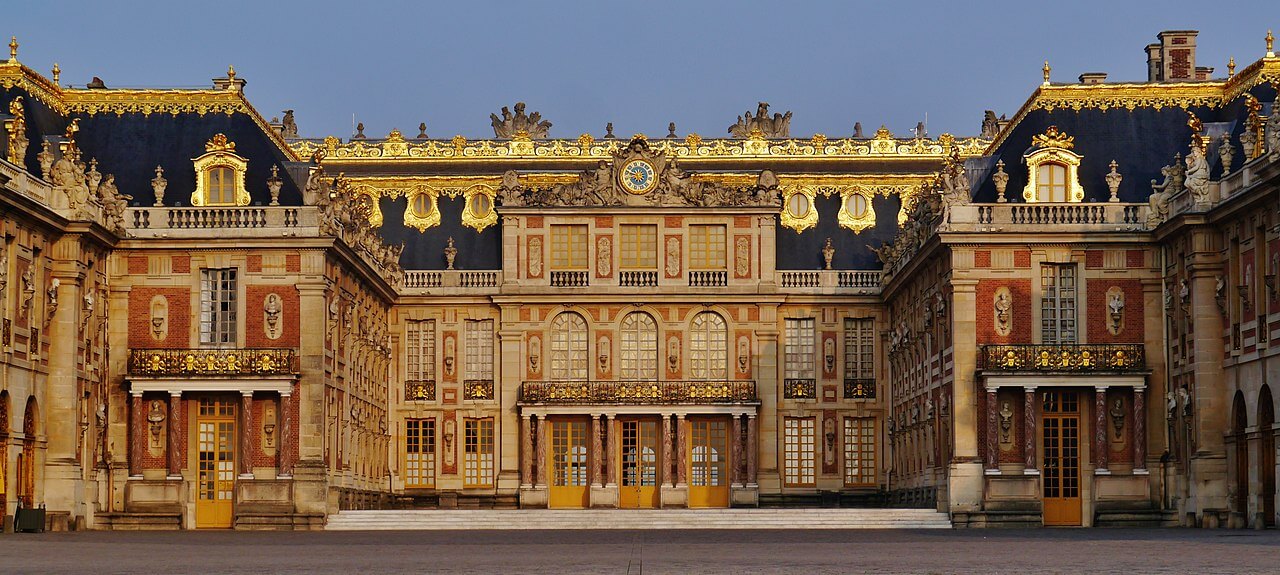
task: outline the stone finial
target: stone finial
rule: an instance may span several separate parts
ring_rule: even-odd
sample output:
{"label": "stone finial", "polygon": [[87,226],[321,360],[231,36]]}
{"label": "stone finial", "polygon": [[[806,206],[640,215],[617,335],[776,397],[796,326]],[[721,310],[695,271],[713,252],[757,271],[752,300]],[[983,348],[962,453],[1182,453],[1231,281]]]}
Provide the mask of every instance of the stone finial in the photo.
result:
{"label": "stone finial", "polygon": [[233,65],[229,65],[227,72],[227,79],[233,82],[236,78],[236,73]]}
{"label": "stone finial", "polygon": [[279,195],[284,181],[278,175],[278,165],[273,165],[271,169],[271,175],[267,181],[270,197],[270,206],[279,206]]}
{"label": "stone finial", "polygon": [[606,133],[604,138],[609,139],[616,138],[613,132],[613,123],[609,121],[606,125]]}
{"label": "stone finial", "polygon": [[1228,73],[1228,78],[1233,77],[1235,72],[1236,64],[1234,57],[1230,57],[1227,65]]}
{"label": "stone finial", "polygon": [[853,138],[862,138],[863,136],[862,126],[860,122],[855,122],[853,130],[854,128]]}
{"label": "stone finial", "polygon": [[1009,176],[1004,170],[1004,164],[1003,160],[998,160],[996,166],[998,170],[991,176],[994,183],[998,194],[997,203],[1003,203],[1007,202],[1005,192],[1009,178]]}
{"label": "stone finial", "polygon": [[12,36],[9,45],[10,51],[9,62],[17,62],[17,54],[19,45],[16,39],[16,36]]}
{"label": "stone finial", "polygon": [[155,172],[155,177],[151,180],[154,196],[154,206],[159,207],[164,205],[165,190],[167,186],[167,180],[163,175],[164,170],[161,166],[157,165]]}
{"label": "stone finial", "polygon": [[60,80],[60,76],[61,70],[59,64],[55,62],[52,69],[52,81],[55,85],[59,85]]}
{"label": "stone finial", "polygon": [[668,126],[668,132],[667,138],[677,138],[676,131],[676,126],[674,122],[670,122]]}
{"label": "stone finial", "polygon": [[1118,163],[1114,159],[1109,163],[1110,172],[1104,177],[1107,184],[1110,194],[1109,202],[1119,202],[1118,193],[1118,188],[1124,176],[1117,172]]}
{"label": "stone finial", "polygon": [[425,122],[419,124],[419,134],[415,137],[418,139],[427,139],[428,137],[426,130],[426,126]]}
{"label": "stone finial", "polygon": [[1234,147],[1231,141],[1229,132],[1224,132],[1221,137],[1218,151],[1224,175],[1230,173],[1234,157]]}
{"label": "stone finial", "polygon": [[[1266,57],[1271,58],[1276,56],[1273,49],[1274,37],[1271,30],[1269,29],[1265,37],[1266,47]],[[16,44],[11,43],[11,55],[16,55]]]}
{"label": "stone finial", "polygon": [[362,122],[358,122],[356,128],[356,134],[352,136],[352,140],[362,140],[366,139],[366,137],[363,132],[364,132],[364,125]]}
{"label": "stone finial", "polygon": [[454,238],[450,237],[447,240],[447,246],[444,250],[447,266],[446,270],[453,270],[455,261],[458,251],[454,244]]}
{"label": "stone finial", "polygon": [[1043,85],[1050,85],[1050,78],[1051,68],[1048,61],[1046,59],[1042,69],[1043,77]]}

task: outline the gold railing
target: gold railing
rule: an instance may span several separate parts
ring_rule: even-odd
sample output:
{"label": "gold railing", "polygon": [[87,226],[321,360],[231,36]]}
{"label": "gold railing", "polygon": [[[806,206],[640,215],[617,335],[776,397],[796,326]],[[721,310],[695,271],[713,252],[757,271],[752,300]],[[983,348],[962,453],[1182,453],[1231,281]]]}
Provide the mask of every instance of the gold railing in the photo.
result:
{"label": "gold railing", "polygon": [[783,387],[784,395],[784,399],[817,399],[816,383],[816,379],[794,378],[785,378]]}
{"label": "gold railing", "polygon": [[493,380],[465,380],[463,384],[463,400],[493,400],[495,396],[494,391],[494,384]]}
{"label": "gold railing", "polygon": [[1040,345],[1029,344],[1025,345],[983,345],[984,369],[992,371],[1094,372],[1141,371],[1146,369],[1144,347],[1140,344],[1082,344]]}
{"label": "gold railing", "polygon": [[874,379],[844,379],[844,399],[876,399],[876,383]]}
{"label": "gold railing", "polygon": [[526,404],[628,404],[651,405],[676,404],[719,404],[754,403],[758,401],[754,381],[584,381],[524,382],[521,387],[520,402]]}
{"label": "gold railing", "polygon": [[132,376],[253,375],[291,375],[297,373],[296,356],[292,349],[263,348],[241,348],[237,349],[138,349],[129,351],[128,372]]}
{"label": "gold railing", "polygon": [[410,401],[434,401],[436,398],[436,384],[434,380],[409,380],[405,382],[405,400]]}

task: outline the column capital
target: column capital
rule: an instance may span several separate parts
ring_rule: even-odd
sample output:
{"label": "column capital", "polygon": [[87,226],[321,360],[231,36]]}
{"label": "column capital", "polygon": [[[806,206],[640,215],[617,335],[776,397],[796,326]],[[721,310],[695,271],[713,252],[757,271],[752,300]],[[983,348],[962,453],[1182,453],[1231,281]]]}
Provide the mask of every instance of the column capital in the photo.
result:
{"label": "column capital", "polygon": [[181,397],[183,392],[179,388],[178,390],[174,390],[170,389],[169,392],[170,396],[174,398],[179,398]]}
{"label": "column capital", "polygon": [[1024,384],[1023,389],[1024,387],[1024,392],[1029,393],[1034,393],[1037,389],[1039,385],[1033,384]]}
{"label": "column capital", "polygon": [[139,398],[143,395],[143,391],[139,390],[130,390],[130,396]]}
{"label": "column capital", "polygon": [[1095,385],[1095,391],[1097,392],[1104,393],[1109,389],[1109,385]]}
{"label": "column capital", "polygon": [[252,398],[254,391],[252,390],[242,390],[242,396],[246,398]]}

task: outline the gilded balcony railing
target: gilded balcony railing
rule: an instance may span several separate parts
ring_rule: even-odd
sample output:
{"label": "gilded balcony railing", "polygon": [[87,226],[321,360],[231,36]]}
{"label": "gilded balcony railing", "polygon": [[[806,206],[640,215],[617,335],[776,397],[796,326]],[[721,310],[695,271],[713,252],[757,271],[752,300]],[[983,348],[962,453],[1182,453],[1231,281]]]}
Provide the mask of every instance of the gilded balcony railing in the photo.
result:
{"label": "gilded balcony railing", "polygon": [[844,399],[875,399],[876,395],[876,383],[874,379],[844,379]]}
{"label": "gilded balcony railing", "polygon": [[1144,347],[1140,344],[1078,344],[1044,345],[1027,344],[1023,345],[991,345],[983,346],[984,369],[994,371],[1092,372],[1142,371],[1146,369]]}
{"label": "gilded balcony railing", "polygon": [[784,395],[784,399],[817,399],[816,384],[816,379],[794,378],[785,378],[783,387]]}
{"label": "gilded balcony railing", "polygon": [[494,380],[476,380],[465,380],[463,384],[463,400],[491,400],[495,399]]}
{"label": "gilded balcony railing", "polygon": [[140,376],[224,376],[247,375],[290,375],[298,373],[296,357],[293,349],[263,348],[240,348],[236,349],[138,349],[129,351],[128,369],[129,375]]}
{"label": "gilded balcony railing", "polygon": [[679,404],[729,404],[756,403],[758,400],[754,381],[724,381],[526,381],[521,385],[520,402],[526,404],[627,404],[650,405]]}
{"label": "gilded balcony railing", "polygon": [[405,382],[405,399],[408,401],[434,401],[436,398],[436,384],[434,380],[409,380]]}

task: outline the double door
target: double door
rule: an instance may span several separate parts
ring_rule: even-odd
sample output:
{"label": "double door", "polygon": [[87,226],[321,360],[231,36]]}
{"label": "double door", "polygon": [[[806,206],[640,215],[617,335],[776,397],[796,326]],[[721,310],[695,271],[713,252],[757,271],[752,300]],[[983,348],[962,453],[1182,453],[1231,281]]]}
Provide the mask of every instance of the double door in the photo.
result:
{"label": "double door", "polygon": [[549,506],[559,508],[583,508],[587,506],[589,494],[590,436],[590,425],[586,419],[553,419],[549,421],[551,440],[549,444],[547,458],[550,462],[551,482],[549,489]]}
{"label": "double door", "polygon": [[659,504],[659,484],[662,475],[659,471],[661,458],[659,421],[655,419],[620,420],[621,442],[618,457],[620,474],[619,483],[619,506],[623,508],[657,508]]}
{"label": "double door", "polygon": [[729,423],[727,419],[689,419],[688,424],[689,428],[687,449],[689,470],[688,499],[688,507],[728,507],[730,498],[729,455]]}
{"label": "double door", "polygon": [[1082,515],[1081,482],[1080,466],[1081,462],[1081,418],[1079,396],[1076,392],[1052,392],[1045,392],[1042,405],[1043,505],[1044,525],[1075,526],[1081,525]]}
{"label": "double door", "polygon": [[234,401],[219,399],[202,399],[198,401],[195,425],[196,443],[196,476],[197,480],[196,499],[196,528],[228,528],[232,526],[234,493],[236,473],[236,410]]}

